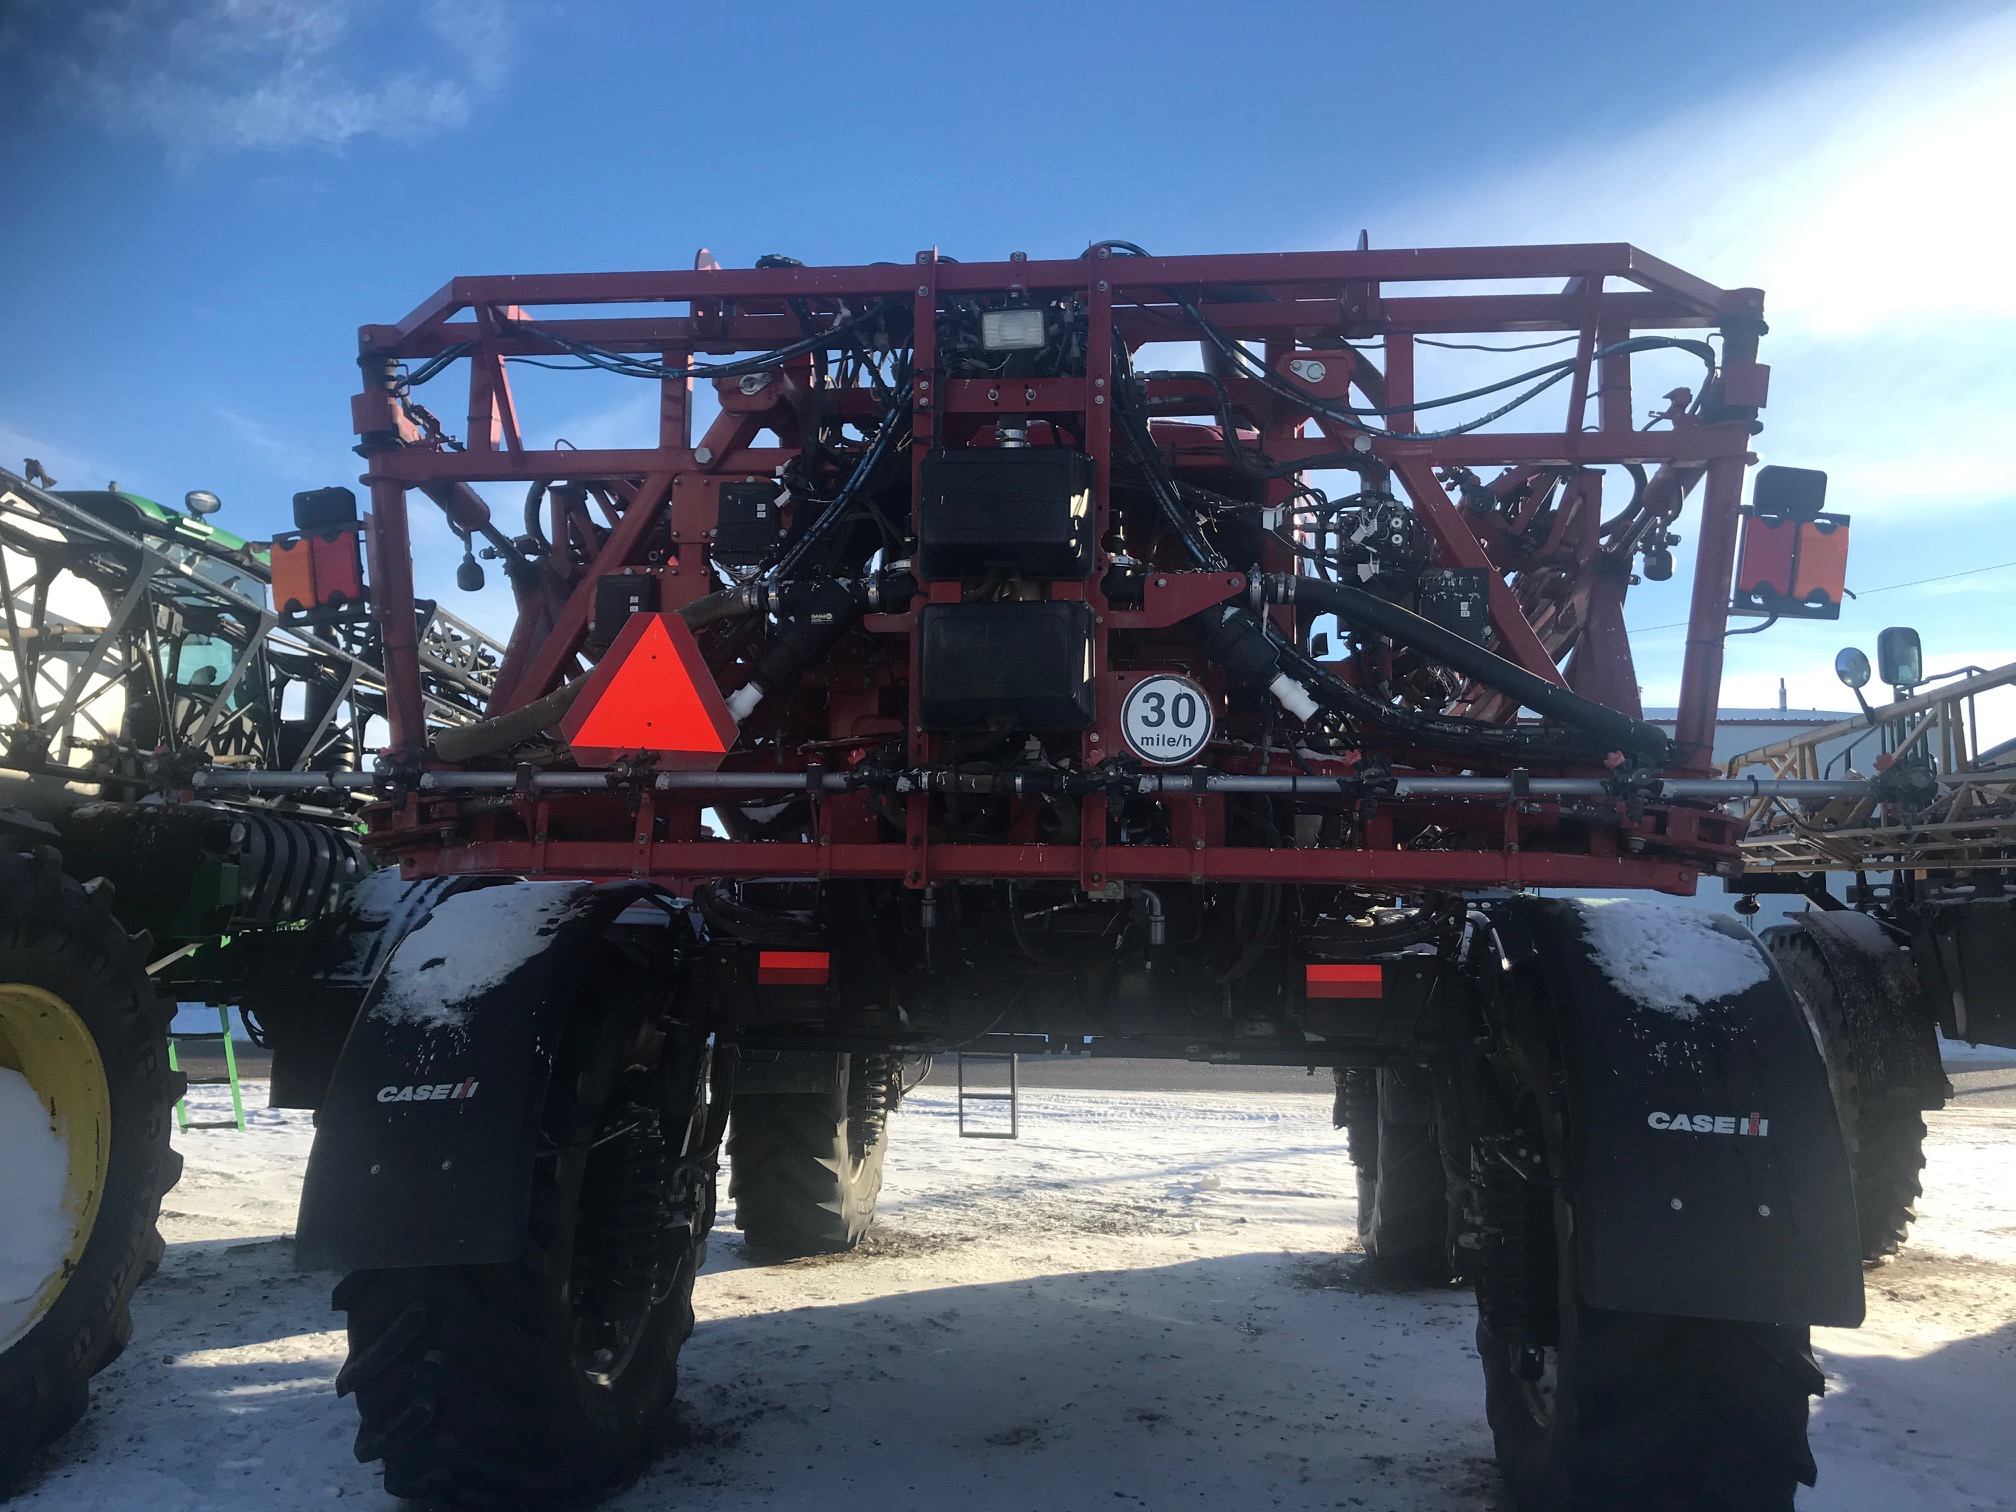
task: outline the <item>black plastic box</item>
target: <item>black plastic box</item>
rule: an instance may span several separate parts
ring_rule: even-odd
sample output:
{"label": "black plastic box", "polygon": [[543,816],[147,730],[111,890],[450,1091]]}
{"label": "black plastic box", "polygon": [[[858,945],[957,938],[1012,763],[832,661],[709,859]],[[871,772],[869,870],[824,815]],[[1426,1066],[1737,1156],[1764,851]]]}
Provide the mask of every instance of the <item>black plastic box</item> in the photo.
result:
{"label": "black plastic box", "polygon": [[924,460],[916,555],[919,571],[927,579],[975,579],[1001,569],[1016,570],[1032,578],[1084,580],[1093,569],[1093,462],[1084,453],[1055,446],[934,450]]}
{"label": "black plastic box", "polygon": [[606,648],[636,613],[656,612],[659,606],[659,579],[653,574],[642,572],[620,572],[602,575],[596,582],[595,611],[589,638],[590,644],[599,649]]}
{"label": "black plastic box", "polygon": [[1480,645],[1486,644],[1489,621],[1488,570],[1480,568],[1431,568],[1421,574],[1416,587],[1416,609],[1421,616]]}
{"label": "black plastic box", "polygon": [[715,558],[729,565],[751,565],[761,562],[775,546],[781,534],[780,487],[774,480],[765,479],[755,482],[723,483],[719,488],[716,532],[711,549]]}
{"label": "black plastic box", "polygon": [[292,501],[296,532],[320,533],[357,523],[359,518],[356,495],[348,487],[337,486],[295,493]]}
{"label": "black plastic box", "polygon": [[920,612],[920,722],[924,729],[951,730],[1002,728],[1033,731],[1085,729],[1094,721],[1093,611],[1080,600],[927,605]]}

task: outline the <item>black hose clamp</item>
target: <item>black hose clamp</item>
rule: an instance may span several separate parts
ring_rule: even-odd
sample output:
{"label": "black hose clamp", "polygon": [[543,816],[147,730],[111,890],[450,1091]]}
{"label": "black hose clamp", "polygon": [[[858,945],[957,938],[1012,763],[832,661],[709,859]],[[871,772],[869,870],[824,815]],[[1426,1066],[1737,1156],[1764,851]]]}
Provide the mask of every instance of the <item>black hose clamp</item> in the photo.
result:
{"label": "black hose clamp", "polygon": [[408,797],[418,789],[425,768],[417,756],[394,756],[380,755],[374,761],[372,771],[374,793],[385,800],[395,809],[403,808]]}
{"label": "black hose clamp", "polygon": [[1875,785],[1879,798],[1909,813],[1917,813],[1931,806],[1939,796],[1939,782],[1931,767],[1922,761],[1908,759],[1894,762],[1878,774]]}
{"label": "black hose clamp", "polygon": [[647,752],[620,759],[611,767],[606,780],[610,789],[621,789],[625,794],[627,812],[634,817],[640,812],[644,794],[655,782],[657,757],[656,753]]}
{"label": "black hose clamp", "polygon": [[1346,794],[1357,799],[1359,817],[1367,822],[1375,816],[1383,799],[1390,798],[1397,794],[1398,781],[1389,764],[1383,761],[1362,761],[1352,776],[1340,780],[1340,792],[1346,782],[1355,784],[1355,788]]}
{"label": "black hose clamp", "polygon": [[1643,818],[1647,805],[1661,795],[1663,784],[1660,775],[1650,768],[1625,766],[1617,769],[1606,782],[1606,787],[1616,799],[1624,804],[1627,819],[1634,824]]}

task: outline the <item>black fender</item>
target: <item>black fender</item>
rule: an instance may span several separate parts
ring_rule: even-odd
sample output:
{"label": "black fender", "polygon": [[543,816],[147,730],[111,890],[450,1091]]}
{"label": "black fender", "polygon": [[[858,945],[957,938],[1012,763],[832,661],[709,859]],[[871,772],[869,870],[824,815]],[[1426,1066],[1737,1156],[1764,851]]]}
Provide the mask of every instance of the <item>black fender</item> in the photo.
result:
{"label": "black fender", "polygon": [[[1519,898],[1498,909],[1500,937],[1512,965],[1528,964],[1551,1016],[1566,1096],[1548,1090],[1565,1126],[1566,1172],[1581,1299],[1596,1308],[1786,1325],[1858,1326],[1864,1314],[1861,1253],[1848,1157],[1815,1033],[1805,1009],[1755,937],[1739,925],[1681,900],[1637,897],[1613,902]],[[1596,923],[1597,910],[1634,910]]]}
{"label": "black fender", "polygon": [[456,876],[406,880],[392,867],[365,875],[335,912],[313,922],[305,932],[263,931],[239,937],[232,945],[246,963],[240,999],[272,1053],[271,1107],[318,1109],[327,1092],[339,1057],[370,986],[401,939],[447,894],[485,884],[487,879]]}
{"label": "black fender", "polygon": [[1812,910],[1763,932],[1767,941],[1781,934],[1800,934],[1814,946],[1840,1006],[1846,1051],[1862,1084],[1888,1099],[1906,1098],[1921,1112],[1942,1108],[1950,1092],[1937,1043],[1935,1014],[1926,1000],[1911,953],[1874,917],[1847,910]]}
{"label": "black fender", "polygon": [[1938,901],[1922,910],[1914,929],[1913,947],[1928,1008],[1948,1037],[1974,1043],[2016,1048],[2016,910],[2006,898]]}
{"label": "black fender", "polygon": [[616,916],[650,889],[640,883],[530,882],[502,879],[492,885],[469,886],[438,898],[382,961],[356,1017],[319,1110],[297,1226],[297,1267],[341,1270],[492,1263],[512,1259],[524,1246],[540,1114],[558,1040],[582,970]]}

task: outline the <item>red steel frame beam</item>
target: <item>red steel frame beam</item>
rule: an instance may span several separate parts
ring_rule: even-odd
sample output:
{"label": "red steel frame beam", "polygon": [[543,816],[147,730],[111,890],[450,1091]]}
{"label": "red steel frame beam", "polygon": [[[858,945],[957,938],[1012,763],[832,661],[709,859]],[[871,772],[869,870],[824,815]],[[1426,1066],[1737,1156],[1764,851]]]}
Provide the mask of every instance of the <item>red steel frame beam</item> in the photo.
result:
{"label": "red steel frame beam", "polygon": [[[1360,884],[1389,889],[1515,886],[1693,892],[1699,867],[1671,859],[1471,850],[1306,850],[1211,846],[1198,851],[1168,846],[1109,847],[1104,875],[1114,881],[1271,881]],[[545,874],[571,877],[646,876],[668,882],[728,875],[904,880],[914,864],[903,845],[874,843],[808,845],[776,842],[626,843],[619,841],[510,841],[451,844],[401,854],[402,874],[408,878],[469,873]],[[1041,879],[1078,874],[1079,846],[941,843],[931,846],[930,880]]]}
{"label": "red steel frame beam", "polygon": [[[793,316],[739,311],[721,320],[698,322],[684,315],[641,315],[622,318],[571,317],[536,321],[541,331],[576,341],[624,352],[657,352],[668,346],[709,345],[738,350],[762,350],[784,345],[801,334]],[[1481,327],[1505,334],[1579,330],[1584,320],[1582,296],[1551,294],[1504,294],[1500,295],[1390,296],[1381,300],[1381,324],[1392,333],[1427,335],[1475,332]],[[1601,296],[1606,318],[1626,329],[1706,329],[1718,326],[1727,314],[1643,291],[1611,290]],[[1336,324],[1335,301],[1297,299],[1265,304],[1212,304],[1207,297],[1198,308],[1218,325],[1242,323],[1254,331],[1317,329]],[[475,320],[447,320],[408,336],[397,326],[365,326],[361,332],[377,348],[412,358],[430,357],[449,347],[479,339],[484,333]],[[1186,339],[1187,320],[1176,306],[1151,300],[1122,308],[1116,318],[1120,330],[1129,340]],[[548,344],[504,327],[496,337],[496,349],[507,356],[549,353]]]}
{"label": "red steel frame beam", "polygon": [[[1624,243],[1470,248],[1402,249],[1107,259],[1116,293],[1218,284],[1272,285],[1622,278],[1710,317],[1758,313],[1762,299],[1756,290],[1723,290]],[[734,300],[831,295],[897,296],[910,288],[910,265],[893,264],[862,267],[820,267],[579,274],[456,277],[397,325],[365,328],[366,335],[389,334],[372,345],[396,346],[463,310],[479,307]],[[1075,288],[1084,282],[1084,258],[1058,261],[944,263],[935,289],[942,293],[983,292],[1020,284],[1030,289]]]}
{"label": "red steel frame beam", "polygon": [[[750,432],[716,429],[714,453],[703,466],[689,437],[687,383],[665,383],[659,447],[580,451],[525,449],[506,377],[506,358],[555,351],[542,330],[609,348],[679,358],[780,346],[800,334],[785,299],[846,300],[855,311],[879,297],[908,298],[922,315],[947,294],[1008,289],[1086,292],[1130,343],[1190,335],[1168,289],[1197,302],[1233,339],[1267,343],[1270,353],[1370,325],[1387,334],[1387,384],[1397,400],[1412,399],[1412,335],[1563,330],[1581,332],[1568,424],[1561,431],[1476,433],[1437,440],[1373,439],[1370,450],[1399,477],[1450,564],[1485,565],[1484,549],[1432,474],[1435,466],[1689,462],[1708,471],[1678,725],[1685,769],[1704,769],[1712,735],[1748,431],[1742,424],[1692,425],[1654,433],[1631,429],[1629,357],[1590,358],[1594,348],[1641,330],[1725,329],[1727,364],[1754,362],[1762,296],[1756,289],[1722,290],[1623,243],[1531,247],[1402,249],[1166,258],[1091,256],[1067,260],[949,263],[929,254],[908,265],[455,278],[400,323],[361,328],[363,349],[388,362],[425,358],[468,342],[472,369],[469,450],[453,452],[404,445],[371,454],[373,576],[390,665],[393,748],[411,754],[419,741],[417,650],[410,643],[412,582],[405,516],[406,488],[424,482],[524,481],[542,477],[645,480],[590,569],[580,576],[550,631],[507,676],[513,707],[540,695],[572,669],[592,607],[594,578],[604,565],[627,562],[674,485],[687,475],[769,474],[792,450],[740,444]],[[1560,675],[1500,577],[1491,575],[1492,615],[1507,654],[1550,679]],[[1560,293],[1386,294],[1387,284],[1561,279]],[[634,316],[537,320],[536,306],[690,305],[690,313],[640,310]],[[1283,460],[1319,456],[1338,442],[1268,424],[1268,449]],[[942,385],[936,399],[918,394],[919,437],[961,402]],[[1212,303],[1213,286],[1263,287],[1273,300]],[[1071,406],[1086,414],[1088,438],[1109,439],[1089,397]],[[1599,403],[1598,427],[1584,430],[1578,414],[1589,396]],[[919,375],[929,375],[928,332],[920,329]],[[1412,414],[1387,416],[1390,429],[1411,430]],[[1364,308],[1347,313],[1340,302],[1354,293]]]}

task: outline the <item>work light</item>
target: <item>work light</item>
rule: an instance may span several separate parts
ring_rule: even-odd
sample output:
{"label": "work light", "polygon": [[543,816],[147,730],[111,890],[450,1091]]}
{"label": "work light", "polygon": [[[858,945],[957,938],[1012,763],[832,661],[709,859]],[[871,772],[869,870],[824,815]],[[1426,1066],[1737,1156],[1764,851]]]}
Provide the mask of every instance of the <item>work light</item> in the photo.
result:
{"label": "work light", "polygon": [[981,315],[982,345],[989,351],[1039,350],[1045,345],[1045,324],[1043,310],[1023,308],[986,311]]}

